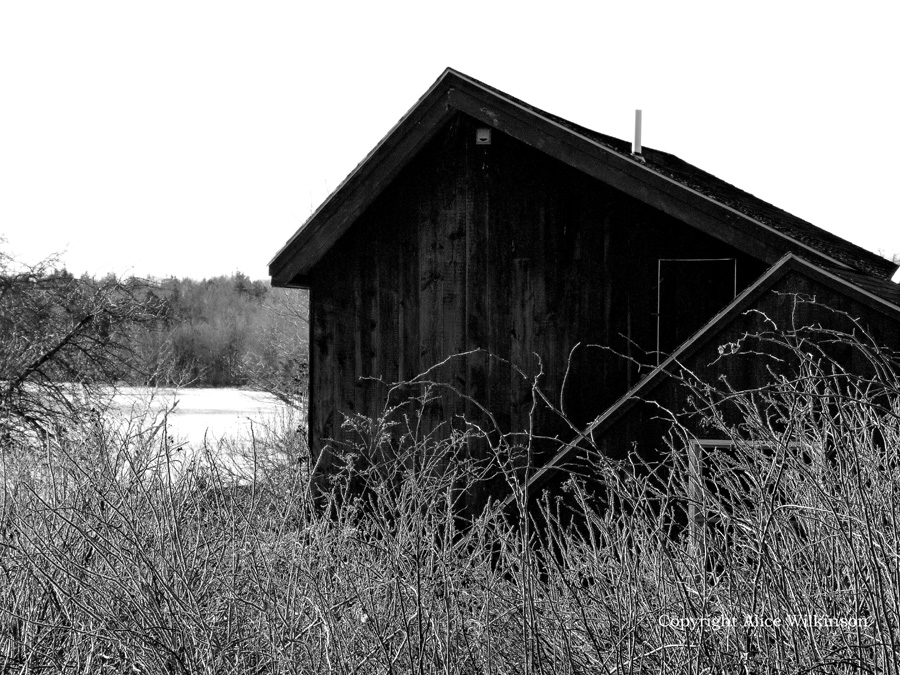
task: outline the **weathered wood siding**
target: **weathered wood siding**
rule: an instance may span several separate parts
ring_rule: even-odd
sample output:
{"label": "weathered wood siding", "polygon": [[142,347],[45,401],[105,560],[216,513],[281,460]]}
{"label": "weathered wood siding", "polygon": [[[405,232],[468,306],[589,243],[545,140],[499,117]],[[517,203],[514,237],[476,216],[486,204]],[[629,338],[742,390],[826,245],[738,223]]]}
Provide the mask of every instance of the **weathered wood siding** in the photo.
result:
{"label": "weathered wood siding", "polygon": [[[563,405],[574,424],[583,424],[605,409],[637,381],[638,371],[627,359],[593,345],[605,346],[643,362],[656,363],[652,351],[656,343],[657,263],[660,258],[736,258],[740,289],[762,274],[765,265],[706,235],[495,130],[491,145],[474,145],[477,122],[460,114],[441,130],[314,268],[310,276],[312,314],[310,434],[316,456],[333,440],[349,440],[340,428],[344,414],[379,415],[387,388],[368,377],[390,382],[411,378],[455,354],[477,349],[483,352],[449,361],[431,377],[466,393],[493,412],[504,431],[526,428],[531,400],[529,379],[543,369],[540,385],[555,402],[568,367]],[[458,416],[476,414],[472,403],[448,393],[428,408],[425,427],[458,423]],[[563,435],[567,427],[544,411],[536,418],[542,432]],[[325,451],[318,468],[327,469],[331,454]]]}
{"label": "weathered wood siding", "polygon": [[[594,493],[599,507],[605,493],[592,466],[598,454],[615,459],[637,456],[652,466],[656,478],[665,483],[674,464],[671,453],[689,453],[681,434],[687,432],[698,438],[723,438],[722,434],[702,424],[689,390],[677,378],[688,372],[703,381],[723,389],[726,385],[737,391],[754,391],[772,384],[774,374],[794,378],[803,376],[795,354],[770,342],[759,342],[750,336],[815,327],[857,335],[863,343],[887,347],[894,354],[900,353],[900,316],[890,310],[881,311],[871,304],[800,272],[791,271],[729,319],[703,334],[700,340],[679,356],[678,363],[667,366],[667,375],[646,381],[633,397],[618,404],[591,435],[592,445],[583,442],[552,467],[547,468],[532,485],[532,495],[548,491],[563,498],[558,507],[562,517],[583,525],[580,507],[562,487],[573,475],[581,477],[588,491]],[[820,347],[847,372],[864,377],[875,377],[872,363],[860,350],[847,343],[820,334]],[[721,403],[718,410],[725,424],[740,431],[743,420],[737,406]],[[728,355],[727,345],[745,338],[744,353]],[[537,523],[542,521],[539,500],[533,500],[528,508]],[[671,419],[677,419],[681,428],[674,430]],[[726,346],[725,355],[720,354],[719,346]],[[802,332],[809,338],[815,332]]]}
{"label": "weathered wood siding", "polygon": [[[863,343],[886,347],[895,354],[900,352],[900,317],[888,311],[880,311],[859,299],[842,294],[818,280],[797,272],[790,272],[730,321],[704,334],[702,342],[668,369],[670,375],[677,376],[686,370],[701,380],[721,388],[726,384],[737,391],[758,389],[772,384],[773,374],[799,378],[800,370],[795,356],[790,350],[751,337],[744,342],[743,351],[729,356],[727,346],[750,336],[766,334],[773,338],[779,333],[813,327],[858,336]],[[684,427],[699,438],[716,433],[702,427],[689,398],[690,392],[673,377],[662,377],[652,386],[644,388],[635,399],[629,400],[603,428],[592,435],[597,451],[608,457],[621,458],[635,452],[646,460],[654,461],[667,455],[666,437],[672,425],[660,411],[669,410]],[[820,333],[820,346],[844,371],[865,377],[875,377],[872,364],[862,352],[848,343]],[[541,489],[556,489],[574,471],[584,475],[589,474],[578,453],[574,452],[541,485]],[[738,428],[742,420],[733,407],[723,407],[720,412],[726,422]],[[719,346],[726,346],[724,358]]]}

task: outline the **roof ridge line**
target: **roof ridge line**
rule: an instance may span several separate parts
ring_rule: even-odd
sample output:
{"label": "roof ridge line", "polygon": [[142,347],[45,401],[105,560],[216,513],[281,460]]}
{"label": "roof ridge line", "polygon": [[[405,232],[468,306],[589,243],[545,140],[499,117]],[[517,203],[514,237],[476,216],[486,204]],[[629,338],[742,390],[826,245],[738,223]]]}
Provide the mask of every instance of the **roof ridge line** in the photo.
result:
{"label": "roof ridge line", "polygon": [[[462,73],[458,73],[463,79],[489,93],[496,96],[501,94],[511,104],[527,113],[537,116],[556,127],[580,138],[605,151],[614,153],[618,157],[627,161],[634,165],[663,179],[681,189],[686,190],[778,236],[789,240],[802,248],[839,266],[851,269],[857,269],[852,266],[812,247],[797,239],[786,234],[771,226],[687,185],[678,181],[634,158],[597,141],[548,117],[549,113],[533,107]],[[653,148],[646,148],[653,151],[663,152],[678,159],[677,155],[657,150]],[[740,190],[736,185],[731,187]]]}

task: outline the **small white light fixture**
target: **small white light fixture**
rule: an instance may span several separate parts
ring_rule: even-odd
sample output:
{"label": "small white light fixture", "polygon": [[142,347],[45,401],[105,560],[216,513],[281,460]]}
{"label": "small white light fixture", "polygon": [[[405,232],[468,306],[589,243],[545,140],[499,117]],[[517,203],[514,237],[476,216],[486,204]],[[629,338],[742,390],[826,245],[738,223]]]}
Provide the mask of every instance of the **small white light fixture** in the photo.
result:
{"label": "small white light fixture", "polygon": [[478,128],[476,131],[476,145],[491,145],[491,128]]}
{"label": "small white light fixture", "polygon": [[897,284],[900,284],[900,268],[898,268],[898,269],[895,273],[892,278],[892,281]]}

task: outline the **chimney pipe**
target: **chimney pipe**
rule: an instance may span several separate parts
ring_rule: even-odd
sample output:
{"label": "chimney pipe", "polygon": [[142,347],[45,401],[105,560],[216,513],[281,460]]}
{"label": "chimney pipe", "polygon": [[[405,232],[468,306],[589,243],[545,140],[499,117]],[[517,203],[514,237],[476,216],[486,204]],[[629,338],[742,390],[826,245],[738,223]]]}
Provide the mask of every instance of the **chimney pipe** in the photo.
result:
{"label": "chimney pipe", "polygon": [[637,155],[642,155],[641,136],[642,114],[642,110],[639,109],[635,111],[635,128],[633,150],[632,154]]}

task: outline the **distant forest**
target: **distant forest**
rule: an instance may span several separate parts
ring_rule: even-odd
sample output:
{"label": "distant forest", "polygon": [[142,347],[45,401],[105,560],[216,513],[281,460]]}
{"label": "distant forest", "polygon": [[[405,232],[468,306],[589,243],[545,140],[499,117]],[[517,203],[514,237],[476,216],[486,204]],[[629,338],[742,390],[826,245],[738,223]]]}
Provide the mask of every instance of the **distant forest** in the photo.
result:
{"label": "distant forest", "polygon": [[0,251],[0,381],[9,397],[29,382],[39,387],[61,382],[256,388],[272,392],[287,402],[299,403],[305,395],[307,374],[308,296],[303,290],[272,288],[267,281],[253,280],[241,273],[200,280],[118,278],[112,275],[101,278],[72,275],[53,257],[34,265],[24,265]]}
{"label": "distant forest", "polygon": [[251,280],[244,274],[237,272],[231,275],[200,280],[180,279],[150,280],[146,288],[146,300],[154,310],[155,320],[136,329],[133,336],[135,355],[142,366],[141,371],[150,374],[150,384],[175,384],[216,387],[255,386],[261,378],[274,379],[303,377],[307,361],[308,308],[306,291],[272,288],[267,281]]}

